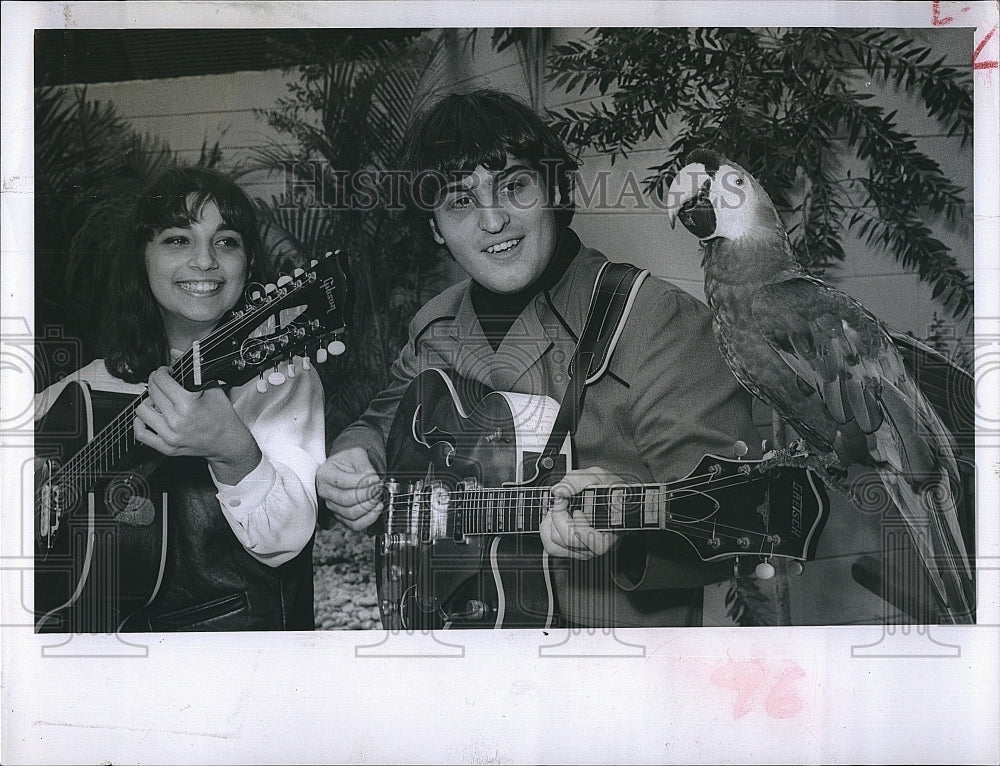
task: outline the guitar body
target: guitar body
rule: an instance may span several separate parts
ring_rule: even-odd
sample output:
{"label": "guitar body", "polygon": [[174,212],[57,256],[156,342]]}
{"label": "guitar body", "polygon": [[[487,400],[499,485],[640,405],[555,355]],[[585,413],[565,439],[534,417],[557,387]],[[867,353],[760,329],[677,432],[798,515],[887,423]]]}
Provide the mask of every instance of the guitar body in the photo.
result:
{"label": "guitar body", "polygon": [[47,462],[36,472],[35,544],[34,607],[37,632],[113,632],[119,630],[127,618],[152,600],[162,579],[166,538],[165,502],[149,487],[148,476],[152,467],[148,450],[135,450],[117,462],[115,471],[96,477],[93,490],[79,497],[51,478],[55,468],[72,459],[134,396],[91,391],[88,385],[71,383],[65,388],[36,428],[36,455]]}
{"label": "guitar body", "polygon": [[[524,627],[554,624],[555,606],[540,538],[536,535],[497,536],[430,533],[434,508],[406,509],[377,534],[375,549],[377,582],[383,626],[390,629],[436,629],[446,627]],[[534,476],[534,462],[546,442],[536,434],[547,435],[559,406],[549,398],[493,392],[483,385],[462,379],[452,380],[442,370],[430,369],[418,376],[405,392],[387,442],[387,459],[390,493],[423,490],[433,505],[437,487],[450,492],[466,487],[532,486],[554,482],[566,469],[568,448],[547,475]]]}
{"label": "guitar body", "polygon": [[[402,396],[387,442],[387,475],[384,485],[384,511],[375,535],[376,576],[383,627],[393,630],[456,627],[557,627],[558,609],[550,576],[550,561],[542,548],[538,531],[553,502],[549,487],[572,465],[567,438],[557,461],[545,472],[535,467],[552,430],[559,406],[550,398],[492,391],[482,385],[429,368],[414,379]],[[689,475],[676,481],[645,484],[590,485],[569,500],[572,513],[581,513],[595,530],[670,532],[684,537],[704,562],[734,559],[734,570],[767,578],[774,575],[773,557],[803,561],[813,557],[830,505],[822,484],[808,471],[795,465],[796,454],[790,466],[773,460],[743,461],[706,454]]]}

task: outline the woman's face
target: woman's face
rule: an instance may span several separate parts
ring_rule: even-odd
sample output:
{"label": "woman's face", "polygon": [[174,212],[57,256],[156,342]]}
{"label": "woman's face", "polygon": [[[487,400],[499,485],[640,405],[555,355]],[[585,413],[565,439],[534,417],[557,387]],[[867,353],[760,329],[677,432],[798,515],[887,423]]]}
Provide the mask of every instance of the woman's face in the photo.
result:
{"label": "woman's face", "polygon": [[243,237],[224,222],[216,204],[210,200],[204,204],[196,221],[189,226],[167,228],[155,234],[144,250],[145,266],[151,290],[159,306],[170,347],[185,351],[192,343],[208,334],[241,297],[248,269],[248,258],[244,248]]}

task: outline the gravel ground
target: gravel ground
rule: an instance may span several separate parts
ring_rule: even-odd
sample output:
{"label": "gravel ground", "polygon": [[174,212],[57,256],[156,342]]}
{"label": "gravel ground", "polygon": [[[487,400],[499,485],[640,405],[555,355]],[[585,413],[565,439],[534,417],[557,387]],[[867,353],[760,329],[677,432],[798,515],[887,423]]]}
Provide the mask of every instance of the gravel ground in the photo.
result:
{"label": "gravel ground", "polygon": [[318,530],[313,553],[315,597],[314,604],[316,629],[323,630],[380,629],[373,561],[373,543],[371,537],[362,532],[355,532],[338,523],[331,530]]}

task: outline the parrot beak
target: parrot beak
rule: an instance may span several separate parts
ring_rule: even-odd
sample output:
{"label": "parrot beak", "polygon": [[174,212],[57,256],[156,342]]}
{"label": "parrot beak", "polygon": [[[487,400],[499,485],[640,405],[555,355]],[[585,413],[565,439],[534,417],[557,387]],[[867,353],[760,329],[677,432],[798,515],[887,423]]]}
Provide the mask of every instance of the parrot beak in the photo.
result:
{"label": "parrot beak", "polygon": [[716,229],[715,210],[709,198],[709,192],[714,176],[709,172],[704,164],[695,162],[688,165],[681,169],[672,182],[667,192],[666,213],[673,229],[677,219],[692,233],[700,239],[704,239],[712,235]]}

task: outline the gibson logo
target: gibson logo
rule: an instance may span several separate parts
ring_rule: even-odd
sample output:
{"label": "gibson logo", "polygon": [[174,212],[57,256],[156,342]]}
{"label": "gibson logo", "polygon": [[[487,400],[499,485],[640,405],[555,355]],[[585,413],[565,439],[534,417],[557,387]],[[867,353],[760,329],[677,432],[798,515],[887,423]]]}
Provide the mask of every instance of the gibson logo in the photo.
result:
{"label": "gibson logo", "polygon": [[337,309],[336,290],[337,286],[334,278],[330,277],[323,280],[323,287],[329,306],[329,311],[334,311]]}

